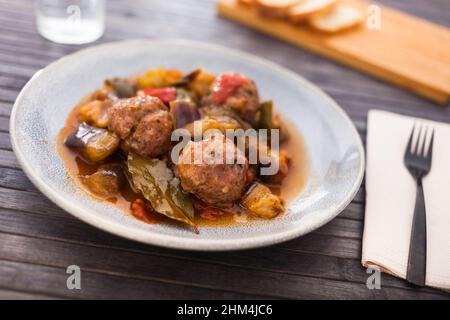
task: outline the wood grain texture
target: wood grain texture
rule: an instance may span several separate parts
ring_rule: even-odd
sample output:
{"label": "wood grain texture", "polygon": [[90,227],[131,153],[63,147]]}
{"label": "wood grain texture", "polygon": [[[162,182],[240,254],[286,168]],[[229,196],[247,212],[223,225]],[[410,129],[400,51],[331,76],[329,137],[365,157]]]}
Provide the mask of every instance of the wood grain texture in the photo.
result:
{"label": "wood grain texture", "polygon": [[[450,96],[450,30],[440,26],[384,6],[379,5],[382,27],[378,30],[371,30],[362,25],[349,31],[332,34],[321,33],[304,27],[299,27],[285,20],[269,19],[261,15],[253,8],[241,5],[235,0],[219,0],[218,7],[220,14],[260,31],[333,59],[379,78],[396,84],[442,104],[448,104]],[[369,3],[361,0],[344,0],[349,4],[365,13]]]}
{"label": "wood grain texture", "polygon": [[[61,298],[66,299],[146,298],[151,299],[177,298],[230,299],[300,298],[357,299],[450,299],[448,294],[430,288],[416,289],[399,279],[386,275],[382,275],[382,290],[370,291],[365,286],[367,274],[360,264],[365,192],[362,186],[353,202],[333,221],[316,231],[303,237],[270,247],[240,252],[218,253],[185,252],[144,245],[116,237],[87,225],[60,209],[38,191],[20,169],[9,142],[9,115],[17,94],[34,73],[60,57],[84,47],[65,46],[51,43],[41,38],[36,32],[32,2],[27,0],[0,0],[0,298],[33,299]],[[415,96],[405,91],[251,30],[217,16],[214,0],[130,1],[125,8],[121,0],[109,0],[106,34],[99,42],[141,37],[158,38],[184,38],[211,42],[239,49],[262,56],[295,71],[322,88],[340,104],[353,120],[363,140],[366,134],[366,116],[369,109],[378,108],[450,123],[450,110]],[[447,26],[450,22],[450,6],[447,0],[382,0],[383,3]],[[77,263],[82,269],[82,290],[68,290],[66,286],[66,266]],[[166,21],[172,21],[169,29]]]}

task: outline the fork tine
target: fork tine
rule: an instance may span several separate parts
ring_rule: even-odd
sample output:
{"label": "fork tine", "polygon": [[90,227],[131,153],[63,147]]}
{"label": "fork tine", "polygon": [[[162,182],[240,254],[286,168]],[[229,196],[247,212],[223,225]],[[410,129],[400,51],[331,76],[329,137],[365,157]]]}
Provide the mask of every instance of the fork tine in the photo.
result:
{"label": "fork tine", "polygon": [[[418,145],[420,143],[420,139],[423,139],[421,144],[418,148],[418,150],[417,155],[421,157],[425,157],[425,155],[426,149],[425,149],[427,141],[427,136],[429,129],[428,131],[428,126],[425,125],[424,128],[423,132],[423,136],[424,137],[420,136],[417,142]],[[420,146],[420,151],[419,149]]]}
{"label": "fork tine", "polygon": [[[432,162],[431,161],[433,151],[434,139],[434,129],[432,129],[431,138],[429,144],[428,151],[427,149],[427,154],[425,156],[428,162]],[[425,154],[425,151],[424,152]]]}
{"label": "fork tine", "polygon": [[411,131],[408,142],[405,152],[405,158],[408,155],[412,153],[412,142],[416,125],[414,122],[412,129],[411,130]]}
{"label": "fork tine", "polygon": [[419,124],[419,127],[417,136],[416,141],[414,147],[414,151],[413,149],[412,154],[417,155],[419,154],[420,140],[422,132],[422,125]]}

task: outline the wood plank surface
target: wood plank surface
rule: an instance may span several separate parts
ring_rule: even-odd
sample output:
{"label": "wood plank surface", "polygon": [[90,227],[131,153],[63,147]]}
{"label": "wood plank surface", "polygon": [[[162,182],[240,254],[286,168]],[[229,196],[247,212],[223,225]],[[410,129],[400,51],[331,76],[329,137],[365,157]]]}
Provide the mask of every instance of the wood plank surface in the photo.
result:
{"label": "wood plank surface", "polygon": [[[356,28],[343,32],[332,34],[321,33],[304,26],[300,27],[282,19],[270,19],[259,14],[254,7],[240,5],[238,0],[219,0],[218,9],[221,15],[258,30],[296,45],[303,47],[387,81],[409,89],[423,96],[443,104],[448,104],[450,96],[450,29],[429,22],[378,4],[381,28],[375,30],[370,29],[363,24]],[[345,0],[345,2],[365,13],[370,3],[360,0]]]}
{"label": "wood plank surface", "polygon": [[[402,280],[382,274],[382,290],[368,290],[365,285],[367,274],[360,264],[365,192],[363,186],[352,203],[335,219],[320,229],[303,237],[270,247],[239,252],[217,253],[185,252],[140,244],[105,233],[81,222],[56,206],[36,189],[21,170],[11,149],[9,138],[9,115],[17,94],[34,73],[60,57],[84,47],[53,44],[41,38],[36,32],[32,2],[27,0],[0,0],[0,299],[96,299],[131,298],[166,299],[170,298],[211,299],[219,298],[242,299],[292,298],[297,299],[450,299],[449,294],[430,288],[415,289]],[[366,135],[366,114],[373,107],[450,123],[450,110],[298,48],[268,37],[217,16],[214,0],[137,0],[131,1],[109,0],[106,33],[99,43],[132,38],[184,38],[210,42],[235,48],[259,55],[293,70],[319,86],[337,101],[353,120],[363,140]],[[450,23],[450,3],[446,0],[381,0],[382,3],[449,27]],[[73,264],[80,265],[82,272],[82,290],[69,290],[66,285],[66,267]]]}

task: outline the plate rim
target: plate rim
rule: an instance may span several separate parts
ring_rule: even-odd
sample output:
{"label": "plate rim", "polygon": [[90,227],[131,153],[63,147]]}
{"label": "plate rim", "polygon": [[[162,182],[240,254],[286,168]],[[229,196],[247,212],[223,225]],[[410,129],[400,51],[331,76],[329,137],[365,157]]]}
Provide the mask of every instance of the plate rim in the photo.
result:
{"label": "plate rim", "polygon": [[[320,88],[296,73],[278,64],[252,54],[239,50],[210,43],[181,39],[164,40],[150,39],[132,39],[105,43],[82,49],[62,57],[36,72],[21,90],[14,103],[10,117],[9,129],[12,148],[20,166],[32,183],[49,199],[58,206],[75,217],[88,224],[106,232],[131,240],[143,243],[167,248],[200,251],[227,251],[248,249],[271,245],[293,239],[308,233],[326,224],[343,211],[354,198],[360,187],[364,176],[365,160],[365,151],[360,137],[353,122],[342,108]],[[29,88],[42,74],[71,59],[77,55],[120,45],[133,45],[133,44],[185,46],[203,49],[241,57],[269,67],[280,73],[294,78],[327,101],[343,119],[347,124],[356,138],[357,146],[361,159],[356,180],[347,196],[337,205],[327,210],[326,218],[307,227],[301,226],[273,234],[258,236],[253,236],[244,242],[240,239],[206,239],[182,238],[178,236],[156,233],[149,230],[141,230],[95,214],[71,201],[63,198],[42,180],[27,162],[19,147],[17,139],[16,116],[20,106]]]}

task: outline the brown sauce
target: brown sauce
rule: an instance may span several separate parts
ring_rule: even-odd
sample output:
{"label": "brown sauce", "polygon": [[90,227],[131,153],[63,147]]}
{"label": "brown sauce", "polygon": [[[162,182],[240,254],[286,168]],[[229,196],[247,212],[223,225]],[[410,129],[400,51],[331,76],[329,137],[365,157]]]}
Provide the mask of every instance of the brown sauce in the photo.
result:
{"label": "brown sauce", "polygon": [[[78,106],[73,109],[66,121],[65,125],[61,130],[57,139],[57,149],[64,163],[66,169],[70,177],[76,181],[81,188],[91,195],[95,200],[107,202],[114,206],[127,215],[133,216],[131,210],[131,204],[135,200],[143,196],[133,191],[131,187],[128,183],[121,189],[120,193],[108,198],[102,197],[92,193],[83,184],[80,177],[92,174],[97,171],[99,164],[92,164],[87,162],[77,153],[64,145],[66,138],[73,133],[80,123],[77,118],[78,109],[88,101],[86,97]],[[289,122],[283,119],[290,135],[288,140],[281,145],[280,149],[287,151],[292,160],[289,168],[289,172],[282,182],[281,186],[270,189],[284,200],[286,204],[295,198],[302,190],[306,182],[308,167],[308,161],[306,149],[303,139],[295,127]],[[202,216],[198,214],[195,215],[195,224],[200,227],[208,227],[229,226],[244,223],[251,220],[258,219],[236,204],[230,209],[222,210],[211,216]],[[159,214],[155,214],[148,218],[155,223],[173,224],[177,225],[178,223]],[[107,162],[119,161],[119,157],[112,156]]]}

